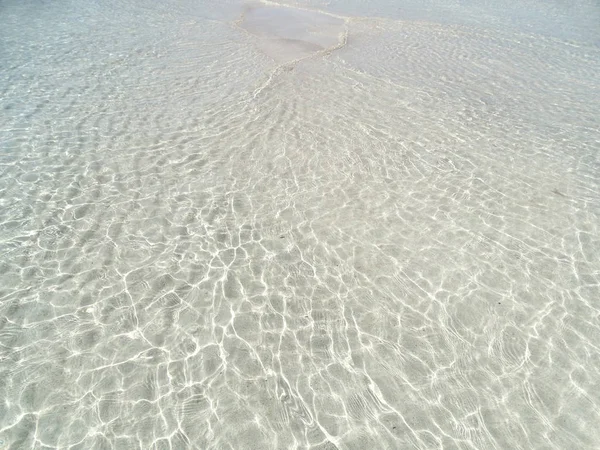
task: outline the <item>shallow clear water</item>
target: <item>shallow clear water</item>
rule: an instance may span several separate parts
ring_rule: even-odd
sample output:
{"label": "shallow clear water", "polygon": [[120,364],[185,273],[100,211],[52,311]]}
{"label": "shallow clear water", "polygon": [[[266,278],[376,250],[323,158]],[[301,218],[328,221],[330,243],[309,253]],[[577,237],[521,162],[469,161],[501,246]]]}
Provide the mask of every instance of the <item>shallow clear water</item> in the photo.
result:
{"label": "shallow clear water", "polygon": [[596,449],[600,447],[600,37],[600,7],[593,1],[508,2],[432,0],[427,2],[331,1],[266,2],[5,0],[0,2],[0,448],[14,449]]}

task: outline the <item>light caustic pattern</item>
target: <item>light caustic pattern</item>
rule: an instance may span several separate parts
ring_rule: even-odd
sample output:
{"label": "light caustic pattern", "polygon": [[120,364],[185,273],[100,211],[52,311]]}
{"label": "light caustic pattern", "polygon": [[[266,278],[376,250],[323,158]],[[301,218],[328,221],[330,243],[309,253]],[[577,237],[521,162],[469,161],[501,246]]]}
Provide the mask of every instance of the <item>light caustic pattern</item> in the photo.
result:
{"label": "light caustic pattern", "polygon": [[[273,4],[239,5],[233,2],[4,2],[0,7],[0,383],[0,449],[74,449],[594,449],[600,447],[600,311],[599,164],[600,50],[592,45],[491,28],[317,13],[300,7],[282,12]],[[302,24],[291,37],[275,27],[261,29],[265,17]],[[328,32],[314,33],[312,22],[330,25]]]}

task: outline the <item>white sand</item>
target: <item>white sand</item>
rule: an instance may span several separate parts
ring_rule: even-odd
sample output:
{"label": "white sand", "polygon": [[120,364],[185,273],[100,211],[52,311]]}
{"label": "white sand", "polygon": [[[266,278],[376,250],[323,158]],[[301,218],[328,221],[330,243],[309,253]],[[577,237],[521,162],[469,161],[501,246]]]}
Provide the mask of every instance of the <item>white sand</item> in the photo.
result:
{"label": "white sand", "polygon": [[523,2],[504,10],[496,4],[434,0],[418,3],[303,0],[288,6],[198,0],[93,2],[3,0],[0,4],[0,449],[262,449],[600,449],[600,310],[600,185],[599,170],[600,52],[591,22],[593,2]]}

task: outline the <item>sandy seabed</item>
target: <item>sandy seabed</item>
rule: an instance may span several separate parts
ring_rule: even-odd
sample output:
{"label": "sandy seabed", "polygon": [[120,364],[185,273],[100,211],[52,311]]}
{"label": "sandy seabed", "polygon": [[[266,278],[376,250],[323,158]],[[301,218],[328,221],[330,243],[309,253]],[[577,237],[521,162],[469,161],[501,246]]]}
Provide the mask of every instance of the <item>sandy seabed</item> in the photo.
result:
{"label": "sandy seabed", "polygon": [[366,2],[111,1],[7,1],[0,3],[0,449],[278,449],[600,449],[600,217],[600,39],[588,25],[599,12],[593,2],[575,1],[576,22],[556,2],[510,20],[494,10],[445,8],[399,6],[382,0]]}

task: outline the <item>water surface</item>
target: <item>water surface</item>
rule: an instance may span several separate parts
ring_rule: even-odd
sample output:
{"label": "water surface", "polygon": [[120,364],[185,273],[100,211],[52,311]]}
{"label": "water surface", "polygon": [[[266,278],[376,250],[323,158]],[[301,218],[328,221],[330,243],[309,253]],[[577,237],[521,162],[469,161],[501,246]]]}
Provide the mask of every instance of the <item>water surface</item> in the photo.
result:
{"label": "water surface", "polygon": [[476,2],[302,1],[294,2],[130,1],[4,0],[0,4],[0,449],[596,449],[600,447],[600,194],[600,55],[597,2]]}

